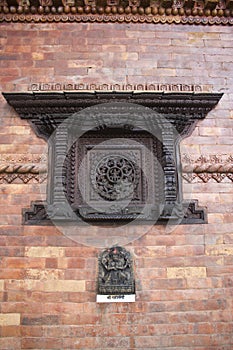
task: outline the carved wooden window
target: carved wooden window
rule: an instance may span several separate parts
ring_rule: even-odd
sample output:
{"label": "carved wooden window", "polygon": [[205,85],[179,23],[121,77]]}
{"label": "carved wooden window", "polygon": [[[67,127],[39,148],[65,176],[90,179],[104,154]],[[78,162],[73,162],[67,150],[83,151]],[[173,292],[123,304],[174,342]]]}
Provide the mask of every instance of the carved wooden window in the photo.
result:
{"label": "carved wooden window", "polygon": [[[115,219],[134,219],[139,216],[142,218],[149,218],[149,212],[160,210],[159,205],[164,202],[164,178],[162,168],[156,164],[155,159],[162,159],[162,146],[161,142],[148,132],[139,130],[135,131],[122,128],[107,127],[103,130],[96,130],[85,133],[79,140],[73,144],[68,153],[65,165],[65,178],[69,179],[65,186],[65,190],[67,195],[67,199],[76,213],[86,220]],[[145,204],[147,212],[145,214]]]}
{"label": "carved wooden window", "polygon": [[222,95],[209,93],[133,93],[129,92],[95,93],[62,93],[5,93],[4,96],[20,115],[21,118],[28,119],[32,124],[37,134],[50,142],[50,163],[47,201],[42,203],[33,203],[31,209],[24,212],[25,224],[46,224],[52,221],[72,221],[105,222],[137,220],[137,222],[152,222],[161,224],[168,220],[183,223],[203,223],[207,220],[204,211],[196,206],[196,201],[185,203],[182,197],[182,188],[180,174],[181,168],[179,150],[179,143],[182,138],[189,136],[197,121],[204,118],[209,111],[216,105]]}

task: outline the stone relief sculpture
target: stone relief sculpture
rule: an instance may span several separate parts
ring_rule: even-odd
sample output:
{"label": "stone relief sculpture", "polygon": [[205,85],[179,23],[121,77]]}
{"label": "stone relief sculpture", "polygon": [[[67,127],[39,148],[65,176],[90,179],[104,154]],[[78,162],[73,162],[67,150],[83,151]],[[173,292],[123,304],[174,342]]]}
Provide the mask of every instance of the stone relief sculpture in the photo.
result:
{"label": "stone relief sculpture", "polygon": [[135,285],[133,273],[132,259],[130,254],[125,248],[117,246],[104,250],[99,257],[99,264],[98,285],[97,290],[99,294],[112,294],[110,295],[119,294],[135,294]]}

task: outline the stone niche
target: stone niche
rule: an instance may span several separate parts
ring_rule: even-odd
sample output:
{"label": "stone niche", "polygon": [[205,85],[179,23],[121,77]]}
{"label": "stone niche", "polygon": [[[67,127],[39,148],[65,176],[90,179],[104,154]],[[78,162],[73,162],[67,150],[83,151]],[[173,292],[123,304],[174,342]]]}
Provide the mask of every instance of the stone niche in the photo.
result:
{"label": "stone niche", "polygon": [[97,225],[102,223],[107,224],[127,222],[164,224],[169,220],[170,223],[207,223],[206,212],[198,207],[196,199],[185,203],[182,196],[181,165],[179,146],[180,141],[191,134],[197,122],[202,119],[215,107],[222,95],[217,93],[171,92],[71,92],[35,93],[4,93],[3,95],[10,105],[14,107],[22,119],[28,119],[37,135],[48,141],[49,149],[48,188],[46,202],[33,202],[31,208],[24,210],[24,224],[45,225],[57,222],[90,222]]}

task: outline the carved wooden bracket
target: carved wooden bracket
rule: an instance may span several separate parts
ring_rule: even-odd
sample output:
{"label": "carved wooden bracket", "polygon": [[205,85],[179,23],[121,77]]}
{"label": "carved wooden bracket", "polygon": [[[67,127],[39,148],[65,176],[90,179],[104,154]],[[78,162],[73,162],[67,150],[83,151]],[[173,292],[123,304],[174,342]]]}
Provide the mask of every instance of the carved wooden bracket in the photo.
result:
{"label": "carved wooden bracket", "polygon": [[[222,95],[217,93],[182,93],[144,92],[140,93],[128,92],[65,92],[61,93],[3,93],[4,97],[19,114],[21,118],[29,120],[37,135],[49,141],[51,170],[49,170],[49,186],[47,203],[34,203],[31,211],[24,210],[24,221],[29,224],[68,221],[115,222],[128,221],[164,223],[168,221],[176,223],[203,223],[207,221],[204,211],[197,208],[197,202],[185,203],[182,198],[181,177],[181,164],[179,150],[179,143],[181,139],[190,135],[198,120],[205,118],[208,112],[215,107]],[[130,202],[123,208],[119,206],[119,200],[125,200],[128,194]],[[107,139],[111,139],[109,146],[101,146]],[[130,139],[133,144],[125,144],[125,139]],[[83,158],[86,162],[84,171],[82,170]],[[149,151],[153,156],[145,155]],[[136,141],[141,145],[136,147]]]}

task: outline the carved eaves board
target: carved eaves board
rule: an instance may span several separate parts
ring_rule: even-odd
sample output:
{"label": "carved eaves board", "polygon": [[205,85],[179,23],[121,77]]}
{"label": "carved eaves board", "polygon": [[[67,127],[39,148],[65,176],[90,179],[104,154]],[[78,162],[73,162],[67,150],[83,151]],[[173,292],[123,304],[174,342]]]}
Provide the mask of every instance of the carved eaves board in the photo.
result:
{"label": "carved eaves board", "polygon": [[78,23],[83,22],[112,23],[116,22],[120,23],[124,22],[143,23],[150,23],[154,24],[158,23],[191,24],[196,24],[206,25],[210,24],[223,25],[233,25],[233,7],[232,0],[202,0],[196,1],[190,0],[186,1],[180,0],[93,0],[27,0],[28,1],[20,0],[16,1],[10,0],[0,0],[0,22],[32,22],[36,23],[53,22],[69,22]]}

